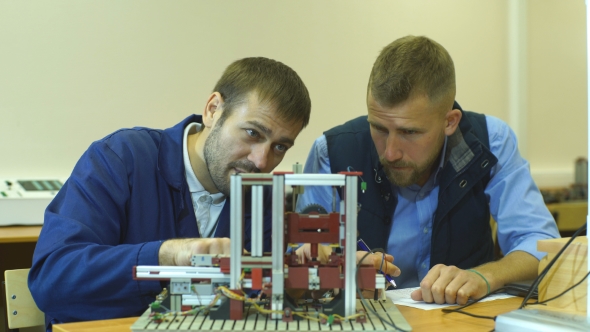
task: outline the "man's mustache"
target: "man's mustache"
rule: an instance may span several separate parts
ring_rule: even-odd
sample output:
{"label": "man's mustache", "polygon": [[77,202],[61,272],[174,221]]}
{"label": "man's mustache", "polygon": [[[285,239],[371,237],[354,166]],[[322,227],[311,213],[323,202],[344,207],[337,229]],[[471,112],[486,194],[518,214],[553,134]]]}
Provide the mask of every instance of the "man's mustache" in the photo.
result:
{"label": "man's mustache", "polygon": [[380,159],[380,161],[383,166],[384,167],[388,168],[403,167],[413,167],[415,166],[414,163],[408,162],[401,160],[390,162],[386,160],[382,159]]}
{"label": "man's mustache", "polygon": [[260,169],[257,168],[253,162],[246,160],[240,160],[229,163],[228,166],[230,168],[237,168],[241,170],[243,170],[249,173],[261,173]]}

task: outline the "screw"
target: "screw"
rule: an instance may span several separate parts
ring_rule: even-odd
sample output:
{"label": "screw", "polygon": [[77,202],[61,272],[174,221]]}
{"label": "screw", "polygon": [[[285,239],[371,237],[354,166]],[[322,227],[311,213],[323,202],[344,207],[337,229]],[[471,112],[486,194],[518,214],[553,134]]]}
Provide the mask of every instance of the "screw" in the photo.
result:
{"label": "screw", "polygon": [[17,311],[15,311],[17,310],[13,311],[13,315],[17,315]]}
{"label": "screw", "polygon": [[12,299],[16,299],[16,295],[12,295]]}

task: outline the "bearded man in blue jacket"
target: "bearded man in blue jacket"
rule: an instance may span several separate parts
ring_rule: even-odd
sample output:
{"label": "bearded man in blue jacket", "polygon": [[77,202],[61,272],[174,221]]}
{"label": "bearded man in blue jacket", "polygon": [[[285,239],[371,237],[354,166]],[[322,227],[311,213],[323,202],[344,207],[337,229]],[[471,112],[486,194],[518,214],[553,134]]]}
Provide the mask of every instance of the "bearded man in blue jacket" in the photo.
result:
{"label": "bearded man in blue jacket", "polygon": [[[230,175],[240,173],[269,172],[277,166],[309,120],[311,104],[307,89],[297,73],[282,63],[264,58],[245,58],[232,63],[225,71],[208,99],[202,115],[191,115],[175,126],[164,130],[144,128],[121,129],[93,143],[80,159],[66,183],[46,210],[43,228],[36,247],[29,276],[29,287],[36,303],[45,314],[49,330],[54,323],[93,320],[140,315],[163,289],[160,281],[133,281],[132,267],[138,265],[189,265],[192,254],[229,254],[229,213]],[[271,214],[267,212],[264,224],[265,250],[270,252]],[[246,210],[245,249],[250,249],[249,214]],[[271,208],[270,195],[265,195],[265,208]]]}

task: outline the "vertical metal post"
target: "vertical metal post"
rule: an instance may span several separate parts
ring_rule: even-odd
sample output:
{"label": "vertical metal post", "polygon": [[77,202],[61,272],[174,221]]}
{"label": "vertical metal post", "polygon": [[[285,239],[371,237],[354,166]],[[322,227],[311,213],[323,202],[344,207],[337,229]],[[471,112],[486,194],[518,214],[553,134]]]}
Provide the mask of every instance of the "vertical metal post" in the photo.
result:
{"label": "vertical metal post", "polygon": [[243,227],[242,184],[242,179],[240,175],[231,175],[230,191],[231,195],[230,214],[230,250],[231,254],[230,263],[230,289],[237,289],[241,272],[241,259],[243,251],[243,245],[242,241]]}
{"label": "vertical metal post", "polygon": [[356,313],[356,290],[357,286],[356,273],[356,252],[357,224],[357,176],[346,176],[345,213],[346,218],[345,245],[345,316],[349,316]]}
{"label": "vertical metal post", "polygon": [[[276,311],[283,311],[284,279],[284,198],[284,175],[273,175],[272,211],[272,222],[273,226],[272,233],[272,287],[271,310]],[[278,319],[282,318],[280,314],[272,314],[272,319]]]}
{"label": "vertical metal post", "polygon": [[264,231],[263,222],[263,185],[252,185],[251,214],[251,257],[263,257],[263,245],[264,241],[263,236]]}

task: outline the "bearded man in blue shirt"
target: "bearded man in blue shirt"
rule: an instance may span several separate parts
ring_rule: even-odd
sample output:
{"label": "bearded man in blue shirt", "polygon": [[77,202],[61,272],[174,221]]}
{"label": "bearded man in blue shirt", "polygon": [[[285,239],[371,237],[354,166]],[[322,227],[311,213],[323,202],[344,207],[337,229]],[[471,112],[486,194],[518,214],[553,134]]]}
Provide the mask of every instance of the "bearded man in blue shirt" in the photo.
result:
{"label": "bearded man in blue shirt", "polygon": [[[454,64],[449,54],[441,45],[426,37],[407,36],[394,41],[383,49],[373,66],[367,89],[368,115],[359,117],[327,131],[314,142],[303,171],[311,173],[334,173],[342,171],[361,171],[367,190],[359,190],[358,233],[370,248],[383,248],[390,263],[383,269],[394,276],[399,288],[420,287],[411,294],[413,299],[428,302],[465,304],[469,298],[478,299],[510,282],[532,279],[537,275],[539,260],[544,254],[536,251],[537,240],[559,237],[555,222],[545,206],[541,195],[530,174],[528,162],[519,155],[515,134],[503,121],[491,116],[465,111],[454,101],[456,92]],[[301,211],[319,204],[329,211],[332,207],[332,189],[324,187],[307,187],[298,201],[297,209]],[[490,214],[497,223],[497,241],[505,256],[494,262],[494,246],[490,224]]]}
{"label": "bearded man in blue shirt", "polygon": [[[49,329],[55,323],[139,316],[163,289],[160,281],[133,281],[132,267],[138,265],[189,265],[192,254],[230,254],[229,234],[230,224],[229,212],[230,176],[238,173],[269,172],[277,166],[309,120],[311,104],[307,89],[295,71],[280,62],[264,58],[245,58],[232,63],[224,72],[207,101],[202,115],[191,115],[175,126],[164,130],[139,127],[119,130],[93,143],[77,163],[70,177],[46,210],[44,224],[35,251],[29,277],[29,287],[37,305],[46,315]],[[270,251],[271,213],[265,213],[264,228],[264,249]],[[246,209],[245,250],[250,248],[249,213]],[[265,197],[265,208],[271,209],[270,192]]]}

